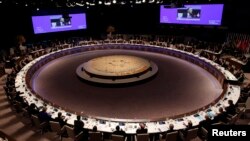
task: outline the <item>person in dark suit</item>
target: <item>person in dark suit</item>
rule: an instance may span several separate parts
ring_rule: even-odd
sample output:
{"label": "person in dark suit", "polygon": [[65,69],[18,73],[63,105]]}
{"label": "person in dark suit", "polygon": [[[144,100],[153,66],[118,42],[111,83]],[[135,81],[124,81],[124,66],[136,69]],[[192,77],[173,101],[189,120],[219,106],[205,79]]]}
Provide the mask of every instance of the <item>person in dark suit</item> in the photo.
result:
{"label": "person in dark suit", "polygon": [[199,18],[200,17],[200,13],[199,10],[191,8],[191,7],[188,8],[184,10],[185,11],[181,10],[182,14],[182,18]]}
{"label": "person in dark suit", "polygon": [[82,120],[81,122],[81,116],[78,115],[77,118],[78,119],[74,121],[74,131],[77,136],[81,131],[83,131],[84,124]]}
{"label": "person in dark suit", "polygon": [[193,18],[194,16],[193,9],[192,8],[188,8],[187,11],[187,18]]}
{"label": "person in dark suit", "polygon": [[122,130],[121,130],[119,126],[116,126],[116,130],[112,133],[116,135],[121,135],[125,137],[126,133]]}
{"label": "person in dark suit", "polygon": [[227,114],[234,115],[236,114],[236,107],[237,109],[236,104],[235,106],[232,100],[228,100],[228,102],[229,106],[225,108]]}
{"label": "person in dark suit", "polygon": [[45,107],[44,106],[42,110],[38,115],[39,120],[40,118],[41,123],[45,122],[45,131],[51,131],[51,130],[50,126],[49,121],[52,120],[51,115],[47,112],[47,108]]}
{"label": "person in dark suit", "polygon": [[227,117],[227,113],[225,112],[224,111],[222,107],[219,108],[219,113],[215,116],[214,121],[215,123],[220,122],[227,123],[228,121]]}
{"label": "person in dark suit", "polygon": [[39,111],[38,107],[33,103],[32,103],[28,106],[27,110],[29,114],[29,116],[34,115],[38,115]]}
{"label": "person in dark suit", "polygon": [[169,124],[169,130],[165,131],[167,132],[162,133],[162,139],[166,139],[166,135],[169,133],[175,132],[177,130],[174,130],[174,125],[173,124]]}
{"label": "person in dark suit", "polygon": [[148,133],[148,131],[145,127],[145,124],[144,123],[140,123],[140,128],[137,129],[136,132],[138,134]]}
{"label": "person in dark suit", "polygon": [[[147,130],[144,123],[140,123],[139,125],[141,126],[136,130],[136,134],[144,134],[148,133],[148,128]],[[152,134],[151,133],[149,137],[150,139],[151,140],[152,140],[154,135]],[[129,137],[128,136],[128,138],[129,138]]]}
{"label": "person in dark suit", "polygon": [[97,126],[94,126],[92,130],[92,132],[97,132]]}
{"label": "person in dark suit", "polygon": [[61,128],[65,125],[66,125],[67,120],[63,117],[61,112],[58,112],[58,115],[55,119],[56,122],[60,122],[59,123],[61,127]]}
{"label": "person in dark suit", "polygon": [[51,121],[51,116],[48,112],[47,114],[47,108],[45,107],[44,106],[42,110],[38,115],[38,116],[41,122],[45,122],[49,124],[50,119]]}
{"label": "person in dark suit", "polygon": [[15,95],[14,100],[17,100],[15,101],[20,102],[21,106],[24,108],[28,107],[28,103],[24,98],[19,95],[23,93],[17,92],[15,92]]}
{"label": "person in dark suit", "polygon": [[212,121],[208,115],[205,115],[205,120],[201,121],[199,124],[199,129],[200,131],[201,127],[205,128],[207,131],[209,127],[212,123]]}
{"label": "person in dark suit", "polygon": [[193,125],[193,124],[189,119],[187,124],[184,123],[184,125],[187,127],[183,130],[182,131],[182,132],[184,136],[185,137],[186,137],[189,130],[194,128]]}

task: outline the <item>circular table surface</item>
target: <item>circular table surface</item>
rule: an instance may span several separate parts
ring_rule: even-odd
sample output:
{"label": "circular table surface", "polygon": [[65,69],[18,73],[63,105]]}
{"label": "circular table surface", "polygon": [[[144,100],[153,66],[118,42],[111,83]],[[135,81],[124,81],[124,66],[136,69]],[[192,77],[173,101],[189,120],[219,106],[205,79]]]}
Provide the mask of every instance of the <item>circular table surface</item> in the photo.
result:
{"label": "circular table surface", "polygon": [[89,73],[102,76],[125,76],[137,74],[145,71],[149,69],[150,67],[150,63],[149,61],[139,57],[128,55],[111,55],[109,56],[105,56],[99,57],[92,59],[85,63],[83,67],[85,71],[86,71]]}
{"label": "circular table surface", "polygon": [[[205,70],[191,63],[181,59],[157,53],[140,51],[124,50],[112,49],[114,50],[104,50],[83,52],[59,58],[50,62],[38,70],[32,78],[32,86],[36,93],[55,104],[71,109],[78,112],[82,112],[90,116],[124,119],[149,119],[177,115],[193,111],[206,105],[214,101],[222,93],[222,88],[218,81],[209,73]],[[79,80],[75,73],[75,69],[82,63],[97,57],[108,55],[119,55],[119,54],[136,56],[148,59],[154,61],[158,66],[158,75],[151,81],[141,84],[125,87],[109,88],[90,85]]]}

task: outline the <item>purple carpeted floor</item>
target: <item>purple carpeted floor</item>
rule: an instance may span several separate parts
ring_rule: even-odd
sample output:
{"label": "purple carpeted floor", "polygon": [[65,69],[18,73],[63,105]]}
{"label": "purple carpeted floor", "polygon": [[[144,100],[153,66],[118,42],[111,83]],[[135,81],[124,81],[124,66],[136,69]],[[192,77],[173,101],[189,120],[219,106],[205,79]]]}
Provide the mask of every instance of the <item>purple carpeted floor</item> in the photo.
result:
{"label": "purple carpeted floor", "polygon": [[[177,58],[155,53],[149,52],[122,50],[107,50],[103,51],[93,51],[71,55],[57,59],[49,63],[42,68],[34,75],[32,84],[35,91],[40,95],[46,99],[61,106],[66,107],[78,112],[82,112],[88,115],[112,118],[127,119],[147,119],[171,116],[181,114],[195,110],[204,106],[210,103],[219,96],[222,91],[221,86],[213,76],[201,68],[186,61]],[[96,57],[104,55],[110,55],[113,54],[124,54],[137,56],[152,60],[158,65],[159,71],[155,79],[145,83],[138,85],[120,88],[108,88],[93,86],[80,81],[75,73],[77,67],[84,62]]]}

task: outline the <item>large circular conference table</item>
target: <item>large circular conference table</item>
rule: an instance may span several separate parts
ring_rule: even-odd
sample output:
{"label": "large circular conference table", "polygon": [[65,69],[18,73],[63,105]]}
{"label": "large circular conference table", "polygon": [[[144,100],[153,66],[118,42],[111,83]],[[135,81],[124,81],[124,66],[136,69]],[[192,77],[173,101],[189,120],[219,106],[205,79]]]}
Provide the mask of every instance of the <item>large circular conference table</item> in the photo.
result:
{"label": "large circular conference table", "polygon": [[[104,43],[90,44],[79,46],[70,47],[52,52],[35,59],[26,65],[17,75],[15,82],[16,90],[21,92],[23,97],[27,100],[29,104],[34,103],[39,107],[46,106],[53,119],[60,111],[68,119],[67,123],[73,125],[77,115],[81,115],[82,119],[85,124],[84,128],[91,129],[96,126],[99,131],[106,132],[113,132],[118,124],[128,134],[135,134],[140,122],[145,123],[149,133],[157,133],[167,131],[170,124],[174,124],[176,130],[185,128],[184,124],[189,120],[193,121],[193,125],[198,125],[200,121],[204,120],[204,116],[208,114],[212,117],[216,116],[219,108],[228,106],[228,100],[232,99],[235,104],[238,100],[240,95],[240,86],[228,83],[237,80],[231,73],[219,65],[207,59],[191,53],[163,46],[159,46],[146,44],[126,43]],[[99,85],[93,85],[79,79],[76,73],[77,66],[96,58],[111,55],[124,55],[145,58],[154,62],[158,67],[158,71],[155,77],[147,81],[131,85],[115,87],[107,87]]]}

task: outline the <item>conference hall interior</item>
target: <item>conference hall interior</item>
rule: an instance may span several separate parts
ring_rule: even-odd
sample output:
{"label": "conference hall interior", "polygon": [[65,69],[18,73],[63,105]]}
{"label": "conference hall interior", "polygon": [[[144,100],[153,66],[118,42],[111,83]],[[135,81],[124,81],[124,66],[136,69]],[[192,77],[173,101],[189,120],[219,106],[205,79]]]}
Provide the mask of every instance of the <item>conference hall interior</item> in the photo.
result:
{"label": "conference hall interior", "polygon": [[212,141],[216,138],[211,137],[211,129],[240,130],[249,129],[250,121],[250,13],[248,2],[243,0],[85,0],[0,0],[0,27],[1,31],[0,44],[0,141],[192,141]]}

